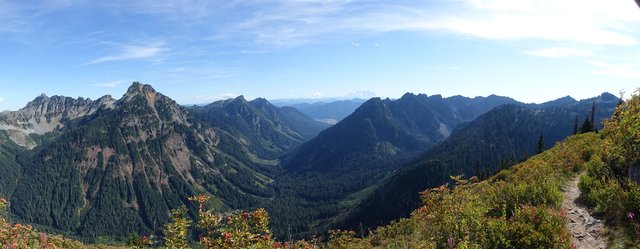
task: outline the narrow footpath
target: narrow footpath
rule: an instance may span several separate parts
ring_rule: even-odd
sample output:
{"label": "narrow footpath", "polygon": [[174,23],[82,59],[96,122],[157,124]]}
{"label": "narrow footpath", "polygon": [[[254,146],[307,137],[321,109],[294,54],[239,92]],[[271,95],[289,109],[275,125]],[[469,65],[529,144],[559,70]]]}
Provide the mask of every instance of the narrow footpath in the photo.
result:
{"label": "narrow footpath", "polygon": [[580,177],[578,176],[567,183],[567,185],[563,188],[564,198],[562,207],[567,213],[567,226],[571,234],[572,242],[576,247],[578,249],[584,248],[587,249],[602,249],[606,248],[606,239],[604,226],[600,220],[592,217],[587,207],[577,203],[580,192],[578,185]]}

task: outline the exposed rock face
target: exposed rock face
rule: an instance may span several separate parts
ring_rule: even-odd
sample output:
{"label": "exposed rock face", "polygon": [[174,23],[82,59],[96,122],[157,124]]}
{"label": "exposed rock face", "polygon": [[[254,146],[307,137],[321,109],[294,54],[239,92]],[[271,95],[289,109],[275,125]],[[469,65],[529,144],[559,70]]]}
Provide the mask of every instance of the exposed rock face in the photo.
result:
{"label": "exposed rock face", "polygon": [[13,142],[30,149],[36,146],[36,142],[29,137],[30,134],[37,134],[41,135],[61,128],[65,126],[67,122],[95,113],[99,108],[113,108],[115,101],[111,96],[107,95],[97,100],[93,101],[90,99],[79,98],[75,99],[69,97],[57,96],[48,97],[44,93],[29,103],[23,108],[17,111],[7,111],[0,113],[0,130],[5,130]]}
{"label": "exposed rock face", "polygon": [[[202,192],[211,196],[218,208],[234,208],[271,197],[272,191],[267,187],[271,179],[259,170],[268,166],[254,161],[264,162],[261,158],[249,155],[249,150],[227,131],[207,125],[195,119],[182,107],[168,97],[155,91],[151,86],[134,82],[120,100],[114,101],[109,96],[96,101],[78,99],[40,96],[18,112],[5,114],[28,118],[5,123],[7,127],[18,127],[25,136],[39,126],[43,132],[55,130],[60,126],[59,132],[33,150],[21,161],[25,177],[21,178],[11,199],[11,210],[14,215],[26,221],[45,225],[68,231],[76,231],[80,236],[91,237],[108,235],[124,237],[133,232],[147,234],[157,229],[168,220],[171,209],[184,205],[193,205],[185,198]],[[24,126],[18,126],[19,122],[25,122]]]}

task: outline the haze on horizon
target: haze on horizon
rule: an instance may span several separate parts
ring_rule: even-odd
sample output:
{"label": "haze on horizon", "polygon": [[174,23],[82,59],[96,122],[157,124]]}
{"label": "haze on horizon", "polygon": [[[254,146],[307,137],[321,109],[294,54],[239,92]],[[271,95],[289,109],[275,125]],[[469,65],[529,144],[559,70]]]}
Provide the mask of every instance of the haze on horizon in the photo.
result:
{"label": "haze on horizon", "polygon": [[240,95],[270,99],[354,96],[362,94],[396,98],[407,92],[475,97],[493,94],[511,97],[522,102],[544,102],[568,95],[578,99],[593,97],[606,91],[615,94],[623,88],[629,94],[640,85],[640,50],[636,50],[640,37],[640,14],[633,0],[613,0],[609,1],[495,0],[394,1],[316,0],[277,1],[269,0],[207,1],[203,0],[113,1],[60,0],[29,2],[0,0],[0,88],[0,110],[16,110],[40,94],[97,98],[108,93],[119,99],[133,80],[148,84],[182,104],[204,103]]}

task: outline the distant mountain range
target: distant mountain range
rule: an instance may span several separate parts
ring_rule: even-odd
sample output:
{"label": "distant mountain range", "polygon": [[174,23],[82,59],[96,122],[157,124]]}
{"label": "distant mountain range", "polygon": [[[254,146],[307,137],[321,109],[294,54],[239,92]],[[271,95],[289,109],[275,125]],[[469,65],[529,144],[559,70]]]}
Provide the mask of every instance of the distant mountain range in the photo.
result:
{"label": "distant mountain range", "polygon": [[[424,151],[446,139],[457,126],[476,117],[493,108],[502,104],[519,103],[511,98],[497,96],[466,98],[459,96],[444,99],[439,95],[428,96],[423,94],[406,93],[402,98],[396,100],[373,98],[364,103],[348,117],[323,131],[316,137],[285,155],[281,161],[281,167],[286,171],[276,178],[274,185],[276,189],[285,189],[287,192],[277,192],[276,199],[284,198],[291,208],[274,207],[269,211],[274,217],[274,228],[278,229],[283,226],[289,226],[295,232],[324,231],[334,221],[334,217],[358,201],[388,176]],[[305,215],[294,220],[279,218],[291,214],[290,209]],[[286,224],[278,223],[285,220]],[[312,206],[307,203],[317,203]],[[278,231],[284,233],[289,231]]]}
{"label": "distant mountain range", "polygon": [[401,98],[396,100],[373,98],[363,104],[352,114],[339,123],[322,132],[318,136],[296,149],[285,157],[283,161],[283,166],[288,169],[322,170],[344,167],[354,168],[363,165],[371,165],[373,161],[383,161],[390,158],[407,156],[417,152],[423,151],[448,137],[455,128],[462,123],[473,119],[494,107],[504,104],[516,104],[515,100],[509,98],[496,96],[469,98],[458,96],[444,99],[439,95],[428,96],[423,94],[416,95],[408,92]]}
{"label": "distant mountain range", "polygon": [[246,146],[254,153],[263,158],[274,159],[298,145],[314,137],[329,125],[313,120],[292,107],[276,107],[264,99],[258,98],[247,102],[242,95],[234,99],[218,101],[205,106],[197,106],[187,109],[199,119],[214,127],[218,127],[229,132]]}
{"label": "distant mountain range", "polygon": [[[9,198],[12,216],[23,222],[34,223],[87,238],[110,236],[122,239],[131,233],[148,234],[155,232],[169,219],[169,209],[187,204],[193,217],[196,208],[186,197],[197,194],[212,195],[209,207],[220,211],[264,207],[269,211],[275,235],[282,238],[290,236],[299,237],[323,232],[332,227],[371,227],[405,215],[417,204],[417,193],[426,188],[444,183],[451,174],[488,175],[535,152],[535,146],[541,134],[547,147],[571,133],[576,119],[581,122],[588,117],[594,102],[598,122],[611,114],[618,101],[614,95],[605,94],[593,99],[578,101],[568,97],[538,105],[524,104],[507,97],[494,96],[470,98],[455,96],[447,98],[408,93],[398,100],[373,98],[366,101],[358,99],[328,103],[278,107],[261,98],[247,102],[242,96],[199,106],[184,107],[147,85],[134,82],[120,99],[105,96],[97,100],[41,95],[16,112],[0,112],[0,196]],[[331,126],[316,120],[341,120]]]}
{"label": "distant mountain range", "polygon": [[419,191],[435,187],[447,182],[450,176],[458,175],[473,176],[489,176],[500,170],[508,167],[536,153],[538,141],[542,135],[545,150],[573,133],[576,117],[581,122],[588,116],[594,103],[596,108],[597,127],[602,128],[602,121],[611,116],[619,102],[618,97],[605,93],[598,97],[579,101],[567,97],[538,105],[515,104],[499,106],[470,122],[460,125],[448,138],[405,165],[399,171],[388,178],[337,222],[337,226],[357,229],[361,226],[374,227],[401,217],[407,217],[411,211],[420,206]]}
{"label": "distant mountain range", "polygon": [[[1,147],[3,179],[1,193],[10,198],[12,213],[24,221],[41,224],[65,231],[72,231],[84,237],[109,236],[125,237],[132,232],[149,234],[168,221],[169,210],[184,204],[193,207],[188,197],[202,192],[213,196],[212,206],[217,209],[232,209],[258,206],[259,201],[273,197],[273,191],[269,186],[276,162],[269,159],[270,153],[303,142],[324,126],[293,110],[276,108],[261,100],[248,103],[239,98],[233,103],[219,103],[194,111],[194,115],[148,85],[134,83],[120,100],[115,100],[108,96],[95,100],[40,96],[18,112],[3,112],[0,120],[3,143]],[[218,123],[208,115],[222,115],[218,111],[235,118],[226,123]],[[265,140],[278,142],[279,147],[257,148],[264,145],[253,145]]]}
{"label": "distant mountain range", "polygon": [[284,102],[283,105],[289,106],[297,109],[306,115],[316,120],[324,122],[330,124],[334,124],[340,121],[351,114],[363,103],[367,100],[361,99],[351,99],[349,100],[343,100],[325,101],[309,103],[290,103]]}

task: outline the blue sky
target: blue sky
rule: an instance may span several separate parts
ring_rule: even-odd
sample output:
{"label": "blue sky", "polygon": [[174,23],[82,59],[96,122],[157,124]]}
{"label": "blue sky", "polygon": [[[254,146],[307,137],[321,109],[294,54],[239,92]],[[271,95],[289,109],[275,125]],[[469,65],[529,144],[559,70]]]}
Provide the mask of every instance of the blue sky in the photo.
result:
{"label": "blue sky", "polygon": [[183,104],[205,103],[242,94],[249,98],[264,97],[269,99],[350,96],[400,97],[404,92],[470,96],[503,95],[527,102],[541,102],[569,95],[579,99],[594,96],[606,91],[616,94],[623,88],[629,95],[640,85],[640,10],[632,0],[472,0],[396,1],[354,0],[227,0],[223,1],[183,0],[124,0],[102,1],[80,0],[16,1],[0,1],[0,110],[16,110],[40,94],[97,98],[108,93],[119,99],[133,80],[147,83]]}

